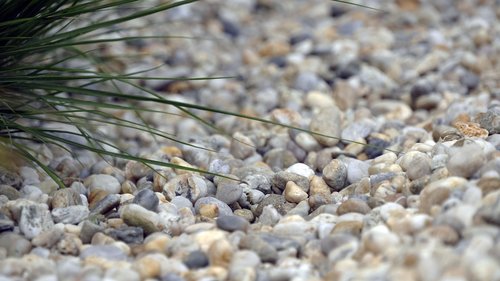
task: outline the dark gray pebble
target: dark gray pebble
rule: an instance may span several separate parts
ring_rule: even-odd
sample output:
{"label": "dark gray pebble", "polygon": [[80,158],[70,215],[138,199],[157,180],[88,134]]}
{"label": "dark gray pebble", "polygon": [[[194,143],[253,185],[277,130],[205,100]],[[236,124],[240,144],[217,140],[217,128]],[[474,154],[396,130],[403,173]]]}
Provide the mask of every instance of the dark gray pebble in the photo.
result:
{"label": "dark gray pebble", "polygon": [[219,216],[216,222],[218,228],[230,232],[239,231],[237,230],[246,232],[249,226],[249,222],[243,218],[238,216],[231,215],[229,216]]}

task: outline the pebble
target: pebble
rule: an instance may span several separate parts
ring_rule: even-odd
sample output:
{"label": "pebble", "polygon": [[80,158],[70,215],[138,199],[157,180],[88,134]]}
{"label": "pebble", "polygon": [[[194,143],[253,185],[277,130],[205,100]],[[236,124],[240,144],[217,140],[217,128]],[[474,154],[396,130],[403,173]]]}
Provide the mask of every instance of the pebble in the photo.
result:
{"label": "pebble", "polygon": [[239,159],[244,159],[249,157],[250,156],[255,153],[256,149],[255,145],[250,138],[241,133],[237,132],[232,136],[230,151],[233,156]]}
{"label": "pebble", "polygon": [[273,187],[277,190],[281,190],[281,191],[285,189],[288,182],[293,182],[298,186],[305,192],[308,192],[309,188],[309,179],[306,177],[294,173],[283,171],[277,173],[272,177],[271,182]]}
{"label": "pebble", "polygon": [[64,208],[69,206],[78,205],[82,205],[82,200],[79,193],[74,189],[70,188],[64,188],[66,189],[61,189],[54,192],[52,196],[51,205],[53,209],[58,208]]}
{"label": "pebble", "polygon": [[119,181],[114,177],[110,175],[104,174],[95,174],[97,175],[92,175],[85,179],[84,184],[88,189],[90,193],[96,190],[100,190],[104,191],[109,194],[116,194],[120,193],[121,189],[121,185]]}
{"label": "pebble", "polygon": [[285,199],[289,202],[294,203],[298,203],[308,198],[308,194],[301,189],[298,185],[291,181],[290,181],[288,182],[287,182],[286,186],[283,192]]}
{"label": "pebble", "polygon": [[216,198],[227,204],[231,204],[239,200],[241,197],[243,193],[243,189],[242,188],[237,181],[233,180],[226,179],[222,179],[218,181],[217,186]]}
{"label": "pebble", "polygon": [[341,126],[342,122],[342,117],[340,109],[335,106],[330,107],[326,107],[321,109],[315,114],[311,120],[309,127],[309,131],[320,133],[326,136],[322,136],[315,134],[314,137],[321,145],[329,147],[336,145],[339,141],[341,134],[342,130]]}
{"label": "pebble", "polygon": [[216,214],[218,214],[214,217],[225,215],[232,215],[233,213],[232,209],[225,203],[213,197],[204,197],[197,200],[194,205],[196,213],[198,214],[200,213],[200,209],[205,206],[212,206],[216,207]]}
{"label": "pebble", "polygon": [[26,254],[29,253],[32,248],[30,241],[25,238],[21,235],[11,232],[0,233],[0,248],[5,249],[5,254],[9,257],[21,257]]}
{"label": "pebble", "polygon": [[157,213],[150,211],[139,205],[135,204],[129,204],[124,206],[124,207],[120,209],[120,217],[127,225],[132,226],[136,226],[142,228],[146,234],[150,234],[159,231],[158,225],[160,219]]}
{"label": "pebble", "polygon": [[338,191],[344,188],[346,183],[347,175],[347,167],[342,161],[338,159],[333,159],[329,164],[325,166],[322,172],[324,181],[335,191]]}
{"label": "pebble", "polygon": [[353,212],[358,213],[365,214],[371,211],[371,209],[365,201],[358,199],[353,198],[345,201],[341,203],[337,210],[337,214],[340,215]]}
{"label": "pebble", "polygon": [[209,265],[209,260],[206,254],[202,251],[197,250],[189,253],[183,261],[186,266],[191,269],[201,268],[205,267]]}
{"label": "pebble", "polygon": [[87,206],[82,206],[67,206],[69,207],[55,208],[51,211],[52,218],[55,223],[74,224],[78,224],[89,216],[90,212]]}
{"label": "pebble", "polygon": [[221,229],[229,232],[240,231],[246,232],[248,230],[249,226],[249,222],[243,218],[238,216],[232,215],[228,215],[230,216],[219,216],[216,221],[217,227]]}
{"label": "pebble", "polygon": [[455,147],[451,147],[449,155],[449,160],[446,166],[451,176],[457,176],[461,177],[468,178],[474,175],[474,173],[478,171],[481,166],[485,164],[486,160],[485,156],[482,152],[482,148],[478,144],[474,143],[464,143],[463,146]]}
{"label": "pebble", "polygon": [[424,153],[417,151],[411,151],[406,153],[399,159],[398,158],[398,163],[405,172],[410,180],[414,180],[422,177],[431,173],[431,166],[432,160],[429,156]]}
{"label": "pebble", "polygon": [[133,201],[134,204],[137,204],[151,211],[155,211],[158,207],[159,203],[159,199],[153,191],[149,189],[143,189],[138,192],[137,193],[134,198]]}
{"label": "pebble", "polygon": [[20,230],[26,238],[31,239],[33,238],[42,232],[50,229],[55,225],[52,219],[49,211],[47,205],[39,204],[31,204],[22,208],[19,220],[19,228]]}

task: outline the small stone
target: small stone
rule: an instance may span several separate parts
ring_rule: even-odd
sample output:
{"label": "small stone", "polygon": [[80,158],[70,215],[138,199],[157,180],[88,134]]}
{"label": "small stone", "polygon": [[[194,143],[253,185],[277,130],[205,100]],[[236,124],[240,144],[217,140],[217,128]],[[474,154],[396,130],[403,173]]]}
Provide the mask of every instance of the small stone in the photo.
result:
{"label": "small stone", "polygon": [[328,185],[335,191],[338,191],[344,188],[346,182],[347,174],[347,167],[342,161],[338,159],[333,159],[328,165],[324,167],[323,172],[323,178]]}
{"label": "small stone", "polygon": [[83,248],[79,256],[81,259],[85,259],[93,257],[101,258],[106,260],[117,261],[125,261],[127,258],[127,254],[117,247],[112,245],[90,245],[90,246]]}
{"label": "small stone", "polygon": [[216,221],[217,227],[223,230],[231,232],[237,231],[241,231],[246,232],[249,227],[249,224],[247,220],[238,216],[233,215],[231,216],[219,216]]}
{"label": "small stone", "polygon": [[132,268],[137,271],[140,275],[142,280],[153,278],[159,278],[161,274],[162,265],[161,267],[162,262],[169,263],[166,257],[162,255],[158,254],[148,254],[139,258],[133,263]]}
{"label": "small stone", "polygon": [[356,122],[350,123],[347,127],[342,130],[342,134],[341,135],[343,142],[352,141],[356,141],[361,139],[365,139],[367,137],[375,130],[376,124],[375,122],[369,119],[363,119],[363,120]]}
{"label": "small stone", "polygon": [[298,161],[294,154],[290,151],[286,149],[282,148],[276,148],[270,150],[266,152],[263,159],[266,164],[274,170],[278,169],[281,170],[294,164],[298,162]]}
{"label": "small stone", "polygon": [[258,220],[258,222],[262,224],[262,225],[266,225],[273,226],[278,223],[278,222],[281,218],[281,216],[276,209],[276,208],[271,205],[268,205],[263,208]]}
{"label": "small stone", "polygon": [[126,226],[115,229],[107,229],[103,232],[107,235],[113,238],[113,239],[122,241],[128,244],[141,244],[143,241],[144,237],[143,233],[144,233],[143,229],[139,227],[131,227]]}
{"label": "small stone", "polygon": [[78,224],[89,216],[90,212],[86,206],[77,205],[69,206],[68,207],[58,208],[53,209],[51,213],[53,219],[55,223],[74,224]]}
{"label": "small stone", "polygon": [[287,168],[285,171],[290,173],[294,173],[301,176],[306,177],[309,181],[315,174],[315,172],[308,166],[302,163],[297,163]]}
{"label": "small stone", "polygon": [[331,232],[331,234],[347,234],[359,237],[363,228],[363,223],[359,221],[351,221],[347,220],[345,221],[341,221],[336,224],[335,225]]}
{"label": "small stone", "polygon": [[249,234],[251,235],[247,235],[240,240],[239,247],[242,249],[246,249],[250,250],[254,252],[258,255],[262,262],[267,262],[274,263],[278,258],[278,254],[275,248],[258,236],[254,234]]}
{"label": "small stone", "polygon": [[79,236],[81,240],[84,244],[88,244],[92,239],[95,233],[104,231],[104,227],[98,225],[88,220],[85,220],[82,224]]}
{"label": "small stone", "polygon": [[239,132],[236,132],[233,136],[231,143],[230,151],[233,156],[238,159],[244,159],[249,157],[250,156],[255,153],[256,149],[255,145],[252,140],[248,137]]}
{"label": "small stone", "polygon": [[422,177],[431,173],[431,166],[432,160],[427,154],[417,151],[409,151],[402,156],[399,160],[398,163],[405,172],[410,180],[414,180]]}
{"label": "small stone", "polygon": [[50,249],[51,248],[58,243],[60,239],[62,239],[64,235],[64,231],[60,224],[53,227],[53,228],[43,232],[38,235],[32,239],[32,245],[38,247],[42,247]]}
{"label": "small stone", "polygon": [[495,203],[490,205],[484,206],[483,206],[477,211],[476,216],[480,217],[484,222],[496,225],[497,227],[500,226],[500,199],[497,199]]}
{"label": "small stone", "polygon": [[18,190],[13,187],[9,185],[1,184],[0,187],[0,195],[4,195],[5,196],[10,200],[15,200],[21,197],[22,195]]}
{"label": "small stone", "polygon": [[97,189],[102,190],[108,193],[109,194],[119,194],[121,190],[121,185],[119,181],[114,177],[110,175],[104,174],[95,174],[97,175],[92,175],[86,178],[84,182],[84,184],[89,190],[91,192]]}
{"label": "small stone", "polygon": [[273,188],[280,190],[284,190],[288,182],[292,181],[293,182],[299,186],[304,192],[308,192],[309,188],[309,180],[308,178],[295,173],[292,173],[284,171],[280,171],[273,176],[271,180]]}
{"label": "small stone", "polygon": [[321,146],[315,138],[311,134],[304,132],[299,132],[295,137],[295,141],[299,147],[300,147],[306,151],[310,152],[311,151],[315,151],[321,149]]}
{"label": "small stone", "polygon": [[467,143],[460,147],[452,147],[450,150],[450,157],[447,164],[447,168],[451,176],[457,176],[467,178],[471,177],[486,161],[486,158],[484,154],[480,145],[475,143]]}
{"label": "small stone", "polygon": [[243,193],[243,189],[242,188],[237,181],[222,178],[221,180],[217,181],[217,187],[216,198],[227,204],[231,204],[239,200],[241,197]]}
{"label": "small stone", "polygon": [[51,203],[52,208],[62,208],[75,205],[82,205],[82,201],[80,195],[75,189],[69,188],[65,188],[56,191],[53,193]]}
{"label": "small stone", "polygon": [[331,192],[329,187],[322,177],[317,176],[313,176],[310,182],[310,184],[309,195],[312,196],[320,194],[324,196],[329,196]]}
{"label": "small stone", "polygon": [[159,200],[155,193],[152,190],[148,189],[141,189],[135,196],[133,202],[135,204],[137,204],[151,211],[156,211],[156,208],[157,210],[159,204]]}
{"label": "small stone", "polygon": [[159,231],[158,225],[160,219],[157,213],[150,211],[139,205],[135,204],[128,204],[120,209],[120,216],[127,225],[131,226],[135,226],[143,228],[146,234],[150,234]]}
{"label": "small stone", "polygon": [[475,118],[475,120],[480,126],[488,131],[490,135],[496,134],[500,134],[500,108],[499,106],[496,106],[489,108],[487,112],[483,113],[479,113]]}
{"label": "small stone", "polygon": [[194,269],[201,268],[205,267],[209,265],[209,261],[207,256],[204,252],[199,250],[196,250],[191,252],[185,257],[183,261],[186,266],[190,269]]}
{"label": "small stone", "polygon": [[215,213],[219,216],[226,215],[232,215],[233,213],[230,207],[225,203],[213,197],[205,197],[198,199],[195,203],[195,210],[197,214],[201,214],[200,211],[203,206],[208,205],[209,208],[216,207],[217,213]]}
{"label": "small stone", "polygon": [[358,182],[363,178],[369,176],[368,170],[370,166],[367,162],[355,159],[349,159],[349,161],[347,161],[347,181],[350,183],[354,183]]}
{"label": "small stone", "polygon": [[477,186],[481,189],[483,196],[485,196],[490,193],[494,192],[500,189],[500,178],[494,177],[483,177],[478,181]]}
{"label": "small stone", "polygon": [[0,248],[6,250],[7,256],[12,257],[21,257],[29,253],[32,248],[30,241],[18,234],[10,232],[0,233]]}
{"label": "small stone", "polygon": [[307,92],[317,89],[318,85],[319,85],[323,82],[324,83],[320,77],[316,74],[312,72],[300,72],[297,76],[294,83],[294,88],[302,91]]}
{"label": "small stone", "polygon": [[284,215],[286,214],[288,210],[292,208],[293,207],[289,205],[284,197],[284,196],[276,194],[270,194],[264,198],[259,204],[255,211],[255,216],[260,216],[265,206],[270,205],[271,205],[277,210],[279,214]]}
{"label": "small stone", "polygon": [[182,196],[188,199],[193,203],[197,200],[207,195],[208,189],[207,184],[203,178],[198,175],[185,173],[177,176],[166,183],[163,188],[163,193],[167,199],[171,199],[170,200],[176,196]]}
{"label": "small stone", "polygon": [[227,239],[223,238],[217,240],[212,243],[208,250],[207,255],[211,266],[215,266],[226,267],[228,266],[232,258],[233,254],[235,250],[231,243]]}
{"label": "small stone", "polygon": [[33,238],[42,232],[51,229],[54,225],[52,218],[48,209],[47,205],[39,204],[32,204],[27,206],[22,207],[21,213],[19,221],[19,228],[26,238],[31,239]]}
{"label": "small stone", "polygon": [[91,215],[100,214],[104,215],[108,213],[119,206],[120,202],[120,195],[116,194],[108,194],[104,193],[105,195],[102,199],[94,203],[90,210],[91,211]]}
{"label": "small stone", "polygon": [[464,178],[456,177],[450,177],[445,179],[444,179],[433,182],[428,185],[421,191],[420,196],[420,208],[424,213],[429,213],[432,206],[437,205],[441,205],[450,195],[453,190],[459,190],[465,187],[467,182]]}
{"label": "small stone", "polygon": [[398,247],[400,240],[398,236],[390,231],[385,225],[377,225],[363,233],[362,238],[362,243],[366,250],[375,254],[379,254],[385,252],[388,247]]}
{"label": "small stone", "polygon": [[[314,115],[310,123],[309,128],[310,131],[320,133],[326,136],[313,135],[316,140],[321,144],[325,146],[330,147],[336,145],[339,141],[342,129],[341,127],[342,121],[342,117],[340,109],[335,106],[323,108]],[[335,137],[331,138],[325,136]]]}
{"label": "small stone", "polygon": [[471,122],[467,122],[457,121],[453,123],[453,127],[455,127],[459,132],[465,136],[470,137],[476,137],[485,139],[487,138],[489,134],[488,130],[481,128],[479,124],[477,123]]}
{"label": "small stone", "polygon": [[364,214],[370,213],[371,209],[365,201],[358,199],[352,198],[345,201],[338,207],[337,212],[338,215],[341,215],[352,212]]}
{"label": "small stone", "polygon": [[74,234],[69,233],[65,233],[61,239],[57,243],[56,247],[59,252],[60,253],[64,255],[70,255],[74,256],[79,255],[82,244],[81,240]]}
{"label": "small stone", "polygon": [[285,198],[288,202],[297,203],[298,203],[308,198],[308,194],[301,189],[298,185],[291,181],[287,182],[287,183],[283,193]]}

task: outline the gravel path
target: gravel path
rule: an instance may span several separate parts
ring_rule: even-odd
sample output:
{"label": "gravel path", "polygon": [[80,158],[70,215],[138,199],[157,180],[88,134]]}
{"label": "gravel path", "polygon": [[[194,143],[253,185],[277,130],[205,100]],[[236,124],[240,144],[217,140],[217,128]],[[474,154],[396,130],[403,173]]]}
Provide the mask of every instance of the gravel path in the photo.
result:
{"label": "gravel path", "polygon": [[[142,117],[152,126],[205,149],[198,149],[125,128],[111,128],[101,125],[99,129],[131,153],[230,176],[240,181],[159,167],[156,173],[133,161],[100,158],[85,151],[74,150],[72,154],[58,147],[41,144],[33,145],[43,162],[60,172],[70,188],[60,189],[50,178],[32,167],[22,166],[16,171],[0,170],[0,280],[167,280],[271,280],[331,280],[500,281],[500,2],[493,0],[446,0],[364,1],[366,5],[383,9],[384,13],[326,1],[268,0],[202,1],[132,24],[149,27],[140,31],[141,35],[186,35],[195,39],[140,40],[104,49],[108,54],[143,52],[150,54],[140,62],[127,59],[116,61],[125,73],[165,64],[151,72],[150,76],[237,76],[233,79],[201,81],[144,81],[143,85],[156,90],[168,98],[251,115],[342,138],[329,138],[225,115],[195,111],[227,133],[223,134],[185,117],[147,112]],[[141,122],[134,114],[115,111],[129,121]],[[155,105],[155,109],[178,112],[172,108]],[[129,94],[137,91],[124,87]]]}

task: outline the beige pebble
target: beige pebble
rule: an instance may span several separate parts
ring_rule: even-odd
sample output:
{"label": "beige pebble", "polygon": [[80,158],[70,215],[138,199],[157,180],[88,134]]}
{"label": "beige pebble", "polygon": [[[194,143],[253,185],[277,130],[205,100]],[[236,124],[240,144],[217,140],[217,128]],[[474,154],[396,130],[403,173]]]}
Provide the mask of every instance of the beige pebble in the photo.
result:
{"label": "beige pebble", "polygon": [[288,181],[284,190],[284,195],[285,199],[289,202],[296,203],[298,203],[308,198],[308,197],[307,193],[302,190],[298,185],[291,181]]}

